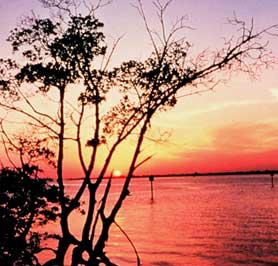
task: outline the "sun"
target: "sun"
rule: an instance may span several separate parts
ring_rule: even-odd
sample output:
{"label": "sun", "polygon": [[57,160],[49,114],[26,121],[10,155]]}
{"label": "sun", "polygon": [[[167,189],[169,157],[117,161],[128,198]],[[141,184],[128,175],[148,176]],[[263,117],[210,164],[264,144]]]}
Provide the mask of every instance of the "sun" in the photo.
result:
{"label": "sun", "polygon": [[120,170],[114,170],[113,173],[113,177],[121,177],[121,175],[122,175]]}

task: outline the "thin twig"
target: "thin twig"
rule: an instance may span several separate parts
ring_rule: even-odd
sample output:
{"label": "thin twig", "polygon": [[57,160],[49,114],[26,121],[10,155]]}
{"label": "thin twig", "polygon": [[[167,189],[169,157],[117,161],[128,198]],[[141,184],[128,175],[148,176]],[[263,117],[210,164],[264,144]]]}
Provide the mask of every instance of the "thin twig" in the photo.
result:
{"label": "thin twig", "polygon": [[127,239],[131,245],[135,253],[137,260],[137,266],[142,266],[141,261],[140,263],[140,258],[137,250],[134,244],[128,235],[120,225],[114,220],[114,223],[124,235]]}

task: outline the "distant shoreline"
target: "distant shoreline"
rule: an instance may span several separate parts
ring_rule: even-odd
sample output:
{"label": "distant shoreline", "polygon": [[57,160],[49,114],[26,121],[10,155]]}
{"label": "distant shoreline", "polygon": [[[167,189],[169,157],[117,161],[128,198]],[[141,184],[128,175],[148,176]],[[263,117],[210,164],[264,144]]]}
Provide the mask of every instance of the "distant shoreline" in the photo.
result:
{"label": "distant shoreline", "polygon": [[[156,178],[171,177],[188,177],[207,176],[217,176],[234,175],[232,176],[241,175],[269,175],[274,174],[272,175],[278,174],[278,170],[257,170],[255,171],[233,171],[213,172],[200,172],[186,173],[166,174],[151,174],[145,175],[147,174],[141,175],[134,175],[133,178],[148,178],[152,176]],[[84,178],[79,177],[77,178],[67,178],[67,180],[81,180]],[[122,176],[118,177],[113,177],[113,179],[121,179],[125,178],[125,176]],[[104,177],[104,179],[107,179],[111,177],[106,176],[108,177]]]}

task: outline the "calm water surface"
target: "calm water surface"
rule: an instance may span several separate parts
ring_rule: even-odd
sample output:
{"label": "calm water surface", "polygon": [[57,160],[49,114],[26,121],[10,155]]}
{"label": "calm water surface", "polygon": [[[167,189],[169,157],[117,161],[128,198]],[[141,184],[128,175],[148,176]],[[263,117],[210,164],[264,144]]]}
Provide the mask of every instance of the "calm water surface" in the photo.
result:
{"label": "calm water surface", "polygon": [[[150,184],[148,179],[134,179],[130,188],[131,193],[117,217],[117,221],[125,230],[134,243],[140,255],[142,266],[169,266],[200,265],[204,266],[215,265],[223,266],[240,265],[278,265],[278,186],[271,189],[270,176],[226,176],[224,177],[190,177],[156,178],[154,182],[154,203],[150,199]],[[113,226],[107,252],[112,261],[121,266],[127,266],[136,265],[136,257],[130,244],[118,228]],[[115,179],[112,198],[117,196],[117,189],[121,186],[121,181]],[[77,233],[81,222],[72,218],[72,227]],[[71,180],[71,190],[76,186]]]}

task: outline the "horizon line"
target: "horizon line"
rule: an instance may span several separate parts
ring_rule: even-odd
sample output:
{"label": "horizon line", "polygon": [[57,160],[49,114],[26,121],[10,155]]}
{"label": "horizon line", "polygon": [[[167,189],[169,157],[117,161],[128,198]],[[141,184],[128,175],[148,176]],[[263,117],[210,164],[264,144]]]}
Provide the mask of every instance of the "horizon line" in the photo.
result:
{"label": "horizon line", "polygon": [[[201,172],[181,173],[177,173],[157,174],[150,174],[134,175],[131,177],[136,178],[142,178],[159,177],[178,177],[185,176],[183,177],[190,176],[194,177],[199,176],[212,176],[233,175],[250,175],[254,174],[259,175],[264,175],[268,174],[269,175],[273,175],[278,174],[278,170],[277,169],[273,169],[271,170],[259,170],[239,171],[227,171],[207,172]],[[67,178],[65,179],[74,180],[80,180],[85,178],[83,177],[74,177],[72,178]],[[125,178],[125,174],[120,176],[114,176],[113,179],[121,179]],[[108,179],[111,177],[109,176],[105,176],[104,179]],[[94,179],[96,178],[92,178],[90,179]]]}

